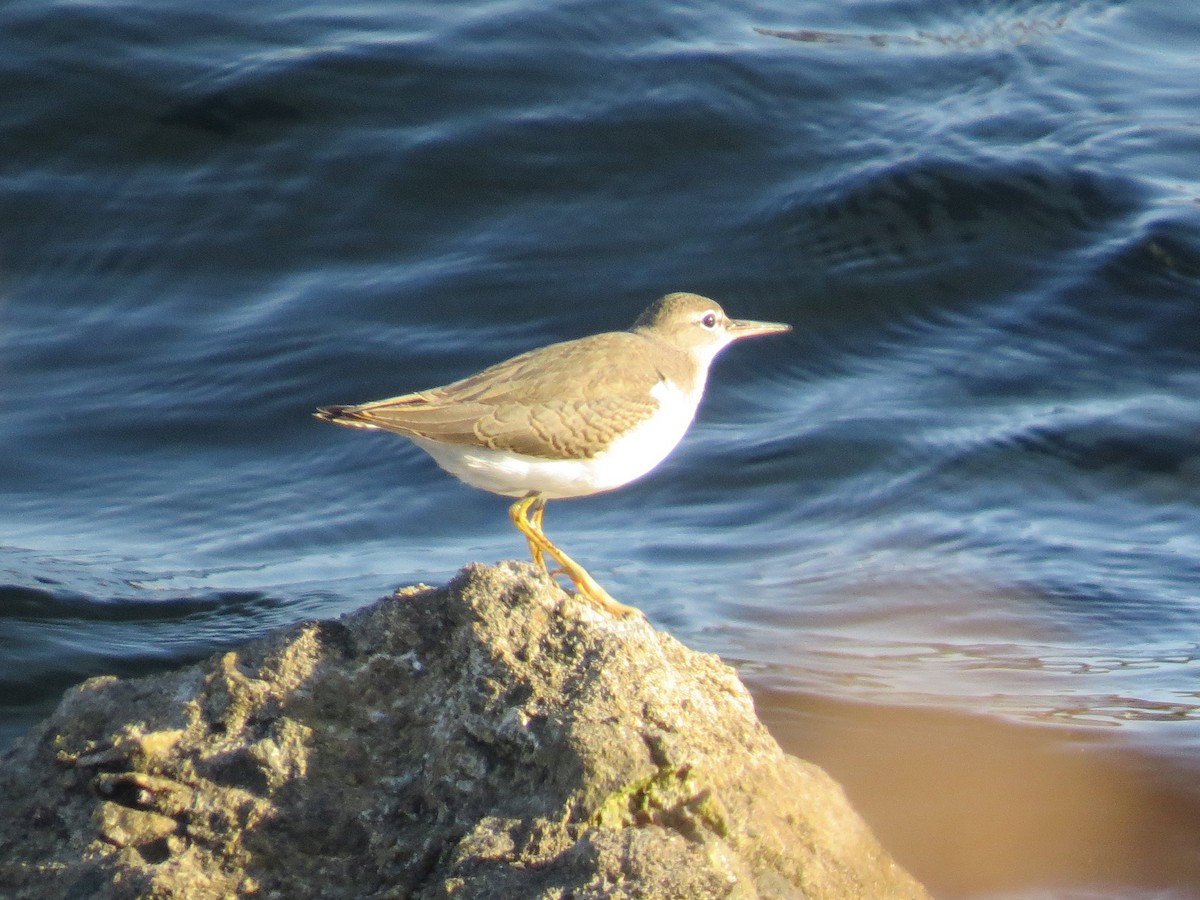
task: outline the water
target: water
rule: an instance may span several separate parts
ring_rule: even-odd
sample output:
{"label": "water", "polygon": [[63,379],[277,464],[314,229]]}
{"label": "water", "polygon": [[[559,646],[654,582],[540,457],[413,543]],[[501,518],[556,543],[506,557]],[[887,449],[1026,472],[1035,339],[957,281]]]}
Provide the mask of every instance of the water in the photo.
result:
{"label": "water", "polygon": [[370,400],[451,380],[533,345],[628,325],[652,298],[671,289],[706,292],[739,316],[792,322],[794,334],[741,344],[719,359],[697,424],[671,459],[644,481],[608,496],[550,504],[546,529],[618,597],[685,641],[737,664],[780,740],[834,772],[889,847],[941,897],[1178,897],[1200,894],[1200,681],[1200,136],[1195,69],[1200,11],[1172,2],[576,3],[8,3],[0,13],[0,709],[0,736],[10,740],[48,712],[63,689],[92,674],[158,671],[302,618],[336,615],[410,581],[445,582],[462,563],[524,555],[501,499],[460,487],[405,441],[330,428],[309,418],[316,404]]}

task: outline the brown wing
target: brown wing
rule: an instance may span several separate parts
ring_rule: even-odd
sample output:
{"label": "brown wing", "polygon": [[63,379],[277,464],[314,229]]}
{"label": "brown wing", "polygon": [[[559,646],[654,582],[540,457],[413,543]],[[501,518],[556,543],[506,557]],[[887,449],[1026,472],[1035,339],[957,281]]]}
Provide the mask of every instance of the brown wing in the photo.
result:
{"label": "brown wing", "polygon": [[658,407],[649,391],[663,376],[659,369],[644,361],[645,338],[631,333],[616,332],[570,341],[521,354],[450,385],[356,406],[324,408],[318,415],[337,424],[382,429],[449,443],[476,444],[551,459],[595,455],[615,434],[644,420]]}

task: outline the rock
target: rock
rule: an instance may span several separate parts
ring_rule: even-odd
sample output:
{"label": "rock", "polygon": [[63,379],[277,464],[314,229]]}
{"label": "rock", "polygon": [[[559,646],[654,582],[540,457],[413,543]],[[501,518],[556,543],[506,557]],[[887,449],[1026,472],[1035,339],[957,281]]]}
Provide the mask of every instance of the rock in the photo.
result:
{"label": "rock", "polygon": [[824,771],[783,753],[755,716],[751,698],[732,670],[713,656],[693,652],[640,619],[615,621],[584,606],[527,565],[468,566],[446,588],[412,587],[335,622],[308,622],[172,673],[140,679],[94,678],[69,691],[52,716],[0,758],[0,895],[15,898],[442,898],[921,898],[926,892],[885,853]]}

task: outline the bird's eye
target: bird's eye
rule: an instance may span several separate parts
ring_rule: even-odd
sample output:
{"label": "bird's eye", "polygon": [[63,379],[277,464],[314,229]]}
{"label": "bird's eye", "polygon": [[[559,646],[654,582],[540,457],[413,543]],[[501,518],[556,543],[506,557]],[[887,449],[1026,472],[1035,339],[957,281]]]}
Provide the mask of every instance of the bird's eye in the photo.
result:
{"label": "bird's eye", "polygon": [[714,328],[718,319],[714,312],[708,312],[701,318],[701,323],[705,328],[710,329]]}

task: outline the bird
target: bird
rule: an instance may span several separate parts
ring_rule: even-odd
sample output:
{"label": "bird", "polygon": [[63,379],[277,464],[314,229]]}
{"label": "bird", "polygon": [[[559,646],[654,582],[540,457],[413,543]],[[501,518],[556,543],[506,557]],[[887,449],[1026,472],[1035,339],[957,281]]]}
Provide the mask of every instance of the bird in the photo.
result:
{"label": "bird", "polygon": [[534,564],[549,573],[545,558],[550,557],[573,584],[580,597],[612,616],[624,618],[641,612],[614,599],[592,576],[543,533],[546,501],[592,495],[618,488],[643,476],[659,465],[681,440],[695,417],[714,358],[729,344],[745,338],[791,331],[785,323],[730,319],[716,301],[693,293],[674,291],[651,303],[628,330],[602,333],[539,347],[498,363],[453,383],[373,402],[318,407],[315,417],[338,425],[397,433],[411,440],[447,472],[474,488],[517,499],[509,508],[510,519],[527,540]]}

